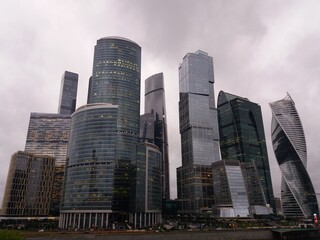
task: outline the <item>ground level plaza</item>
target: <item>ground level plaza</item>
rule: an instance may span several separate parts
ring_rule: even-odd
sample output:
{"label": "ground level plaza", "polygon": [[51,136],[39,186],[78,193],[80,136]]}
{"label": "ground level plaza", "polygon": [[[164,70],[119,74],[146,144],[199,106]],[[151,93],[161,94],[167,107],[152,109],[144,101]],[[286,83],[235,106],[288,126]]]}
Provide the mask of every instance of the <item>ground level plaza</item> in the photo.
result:
{"label": "ground level plaza", "polygon": [[155,225],[161,223],[162,216],[160,212],[142,213],[129,213],[129,223],[126,217],[128,215],[122,215],[117,213],[105,212],[101,211],[93,212],[65,211],[61,211],[59,223],[59,229],[88,229],[92,228],[103,229],[127,229],[128,222],[133,228],[143,228]]}

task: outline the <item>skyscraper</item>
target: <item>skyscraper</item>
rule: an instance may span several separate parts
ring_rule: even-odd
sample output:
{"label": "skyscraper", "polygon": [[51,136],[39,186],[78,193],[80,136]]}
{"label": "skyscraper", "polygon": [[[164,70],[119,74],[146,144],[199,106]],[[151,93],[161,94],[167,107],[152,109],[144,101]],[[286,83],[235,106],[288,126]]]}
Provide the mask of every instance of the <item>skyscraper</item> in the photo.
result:
{"label": "skyscraper", "polygon": [[109,103],[118,106],[117,125],[116,133],[117,137],[115,161],[115,192],[112,210],[125,211],[128,207],[128,191],[129,181],[128,172],[130,163],[135,157],[136,147],[139,137],[140,103],[140,89],[141,67],[141,47],[131,40],[120,37],[106,37],[98,40],[95,47],[92,76],[88,101],[89,103]]}
{"label": "skyscraper", "polygon": [[68,145],[70,125],[71,115],[69,114],[36,113],[31,113],[26,142],[25,149],[26,152],[39,155],[45,155],[50,156],[55,158],[55,173],[53,185],[53,189],[51,199],[51,203],[50,214],[55,216],[59,215],[60,202],[61,198],[62,185],[64,173],[64,169],[66,161],[66,157]]}
{"label": "skyscraper", "polygon": [[159,73],[149,77],[145,81],[145,113],[152,113],[154,121],[154,144],[159,147],[160,151],[162,154],[162,197],[165,199],[170,199],[170,192],[169,169],[169,165],[168,142],[167,125],[166,118],[166,108],[165,97],[164,82],[163,73]]}
{"label": "skyscraper", "polygon": [[181,136],[182,156],[182,166],[177,169],[178,195],[179,202],[181,202],[180,211],[187,213],[199,213],[203,210],[211,209],[213,202],[212,171],[211,164],[216,161],[220,160],[218,124],[214,96],[214,86],[213,59],[205,52],[199,50],[195,53],[188,53],[183,59],[183,61],[179,68],[179,88],[180,92],[179,111],[180,132]]}
{"label": "skyscraper", "polygon": [[140,141],[143,142],[147,142],[154,143],[154,137],[155,133],[154,129],[155,127],[154,118],[154,114],[152,113],[146,113],[142,115],[140,115]]}
{"label": "skyscraper", "polygon": [[72,116],[69,146],[68,150],[64,186],[64,192],[61,206],[59,227],[67,229],[70,225],[74,228],[89,228],[93,225],[100,227],[108,227],[110,216],[114,209],[115,201],[117,201],[117,192],[119,188],[127,186],[118,185],[117,179],[124,176],[116,176],[116,163],[115,158],[116,154],[117,134],[117,122],[118,106],[110,104],[100,103],[95,104],[91,104],[80,107]]}
{"label": "skyscraper", "polygon": [[[73,114],[71,128],[76,132],[71,132],[68,153],[69,158],[66,167],[66,175],[62,213],[60,217],[60,226],[67,227],[71,217],[79,226],[88,227],[97,220],[99,226],[109,227],[108,222],[123,220],[123,216],[129,212],[129,179],[130,165],[136,158],[136,148],[139,138],[140,98],[141,47],[131,40],[119,37],[106,37],[98,40],[95,47],[92,76],[90,79],[87,106],[79,109]],[[117,113],[107,113],[100,115],[106,117],[100,117],[94,113],[99,108],[97,104],[106,104],[117,107]],[[81,174],[81,166],[88,163],[91,167],[86,167],[85,172],[90,168],[91,172],[86,172],[79,182],[74,174]],[[90,184],[71,188],[81,182]],[[95,123],[100,125],[100,121],[103,126],[94,127]],[[80,143],[77,134],[82,134]],[[78,216],[79,211],[85,215]],[[99,140],[95,141],[94,133]],[[86,147],[82,149],[83,142]],[[86,195],[81,195],[83,190]],[[82,121],[87,123],[80,125]]]}
{"label": "skyscraper", "polygon": [[45,217],[49,215],[50,203],[50,197],[52,190],[52,186],[54,178],[55,159],[52,157],[41,155],[36,155],[20,151],[19,151],[12,155],[12,156],[9,168],[3,201],[1,211],[2,219],[16,219],[14,220],[22,219],[26,220],[29,217]]}
{"label": "skyscraper", "polygon": [[[76,101],[78,78],[78,74],[66,71],[62,76],[60,97],[59,101],[58,114],[50,113],[31,113],[25,147],[25,152],[19,152],[14,156],[20,161],[24,162],[39,163],[38,159],[50,158],[54,165],[54,172],[53,181],[50,180],[51,175],[45,174],[41,175],[42,180],[50,190],[49,192],[45,192],[47,198],[50,205],[50,211],[46,214],[49,216],[58,216],[59,214],[62,188],[68,143],[71,115],[75,109]],[[26,172],[37,170],[27,168]],[[24,198],[19,198],[22,202],[19,203],[23,205]],[[50,182],[50,187],[46,184]],[[42,202],[40,206],[44,206]],[[30,175],[32,178],[33,173]]]}
{"label": "skyscraper", "polygon": [[162,186],[161,182],[162,168],[162,158],[161,153],[156,145],[146,142],[144,142],[137,145],[137,156],[136,160],[132,162],[131,172],[130,195],[130,212],[129,223],[133,224],[134,228],[141,228],[155,225],[161,223],[162,209]]}
{"label": "skyscraper", "polygon": [[64,165],[66,161],[66,155],[67,151],[70,126],[71,115],[67,114],[41,113],[31,113],[30,118],[25,148],[25,151],[31,153],[51,156],[55,157],[57,165]]}
{"label": "skyscraper", "polygon": [[66,71],[65,71],[62,77],[61,82],[61,86],[59,102],[58,111],[59,114],[71,114],[75,111],[76,105],[77,92],[78,80],[78,74]]}
{"label": "skyscraper", "polygon": [[260,205],[273,204],[273,191],[265,138],[262,116],[261,107],[257,104],[250,101],[246,98],[241,97],[220,91],[218,98],[218,113],[220,140],[221,154],[223,160],[238,160],[241,164],[243,173],[247,187],[248,196],[250,205]]}
{"label": "skyscraper", "polygon": [[288,218],[300,218],[311,217],[314,213],[318,214],[319,210],[315,193],[312,183],[307,171],[307,154],[306,143],[303,128],[294,102],[288,93],[284,99],[269,104],[272,111],[272,119],[271,134],[274,152],[278,162],[282,174],[281,191],[281,198],[283,213]]}
{"label": "skyscraper", "polygon": [[213,174],[213,186],[215,199],[214,208],[215,215],[218,217],[248,217],[249,213],[249,203],[248,196],[240,162],[236,160],[223,160],[221,161],[215,162],[212,164]]}

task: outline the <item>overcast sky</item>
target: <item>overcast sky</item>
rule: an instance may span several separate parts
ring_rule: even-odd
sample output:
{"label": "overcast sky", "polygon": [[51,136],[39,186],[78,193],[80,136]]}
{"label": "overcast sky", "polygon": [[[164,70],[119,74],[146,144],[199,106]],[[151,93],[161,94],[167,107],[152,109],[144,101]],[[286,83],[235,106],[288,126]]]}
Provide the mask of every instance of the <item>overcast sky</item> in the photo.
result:
{"label": "overcast sky", "polygon": [[141,87],[144,92],[144,80],[155,73],[164,72],[169,136],[171,192],[172,198],[176,198],[176,168],[181,165],[181,153],[178,117],[178,67],[187,52],[194,52],[200,49],[207,52],[214,60],[216,98],[221,90],[244,97],[261,105],[262,109],[274,190],[275,196],[280,196],[280,183],[281,175],[270,141],[271,112],[268,103],[282,99],[289,92],[295,103],[303,125],[307,142],[308,158],[308,170],[314,185],[316,192],[320,192],[320,175],[319,170],[320,146],[320,108],[317,103],[320,87],[320,1],[270,0],[159,0],[98,0],[90,1],[82,0],[26,1],[22,0],[12,1],[1,1],[0,16],[0,101],[2,106],[0,122],[0,204],[2,200],[11,155],[18,150],[24,150],[30,112],[44,112],[53,113],[57,112],[61,77],[65,70],[79,73],[78,99],[77,108],[86,103],[88,80],[91,75],[94,49],[97,39],[108,36],[119,36],[131,39],[142,47],[142,66]]}

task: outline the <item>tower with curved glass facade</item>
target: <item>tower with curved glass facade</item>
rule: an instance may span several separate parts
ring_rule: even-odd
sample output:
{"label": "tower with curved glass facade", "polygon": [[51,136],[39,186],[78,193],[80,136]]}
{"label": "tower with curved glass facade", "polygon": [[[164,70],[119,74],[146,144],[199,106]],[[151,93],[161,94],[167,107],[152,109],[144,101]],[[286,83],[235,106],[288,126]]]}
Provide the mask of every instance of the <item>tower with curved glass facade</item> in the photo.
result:
{"label": "tower with curved glass facade", "polygon": [[248,100],[247,98],[240,97],[220,90],[218,98],[218,114],[220,141],[221,155],[223,160],[238,160],[241,164],[247,188],[247,192],[250,205],[258,205],[265,206],[268,204],[273,205],[273,198],[274,198],[268,157],[262,116],[261,107],[257,104]]}
{"label": "tower with curved glass facade", "polygon": [[110,104],[100,103],[95,104],[89,104],[81,107],[72,115],[70,136],[65,174],[64,191],[60,213],[60,227],[65,228],[69,227],[76,228],[89,228],[93,225],[101,227],[108,227],[109,221],[109,216],[112,211],[113,202],[117,191],[115,171],[116,164],[115,160],[117,139],[116,133],[117,129],[117,124],[118,106]]}
{"label": "tower with curved glass facade", "polygon": [[88,103],[109,103],[118,106],[117,125],[116,135],[117,141],[115,147],[115,175],[113,203],[112,206],[113,211],[123,212],[128,210],[129,192],[129,174],[128,174],[130,163],[135,157],[136,151],[136,145],[139,139],[140,115],[140,89],[141,67],[141,47],[134,42],[128,39],[120,37],[106,37],[98,40],[95,47],[93,65],[92,77],[89,90],[88,99]]}
{"label": "tower with curved glass facade", "polygon": [[149,77],[145,81],[145,113],[153,113],[154,131],[154,144],[158,147],[162,154],[162,197],[165,199],[170,199],[170,193],[169,170],[169,165],[168,142],[167,126],[166,117],[166,106],[165,99],[164,80],[163,73],[159,73]]}
{"label": "tower with curved glass facade", "polygon": [[140,46],[131,40],[120,37],[106,37],[98,40],[95,47],[92,74],[89,82],[88,99],[88,105],[80,108],[73,114],[72,119],[66,170],[67,175],[64,185],[64,196],[61,209],[60,222],[61,227],[65,228],[70,225],[77,227],[88,228],[93,225],[105,228],[109,228],[113,223],[126,220],[129,209],[130,163],[136,159],[136,148],[139,138],[140,98],[141,52]]}
{"label": "tower with curved glass facade", "polygon": [[273,148],[282,174],[281,191],[281,197],[283,212],[287,218],[298,218],[311,217],[315,212],[317,215],[319,210],[313,185],[307,171],[307,154],[306,143],[303,128],[294,102],[288,93],[284,99],[269,104],[272,111],[272,122],[271,133]]}

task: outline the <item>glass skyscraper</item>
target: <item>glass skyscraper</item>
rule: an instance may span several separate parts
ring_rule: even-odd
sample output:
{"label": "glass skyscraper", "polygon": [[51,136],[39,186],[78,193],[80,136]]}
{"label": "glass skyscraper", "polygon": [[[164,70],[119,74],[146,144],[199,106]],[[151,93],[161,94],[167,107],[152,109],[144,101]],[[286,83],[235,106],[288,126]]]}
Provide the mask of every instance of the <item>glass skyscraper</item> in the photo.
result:
{"label": "glass skyscraper", "polygon": [[261,205],[266,206],[266,204],[273,205],[273,191],[265,138],[262,116],[261,107],[257,104],[250,101],[246,98],[241,97],[221,91],[220,92],[218,98],[218,113],[220,140],[221,154],[223,160],[237,160],[241,163],[244,177],[247,185],[247,189],[250,205]]}
{"label": "glass skyscraper", "polygon": [[80,107],[72,116],[70,135],[70,142],[68,150],[64,186],[64,191],[60,213],[60,220],[59,224],[61,228],[66,228],[70,226],[74,228],[89,228],[93,225],[101,227],[109,227],[109,214],[112,213],[114,202],[118,200],[117,197],[118,186],[114,184],[120,176],[115,175],[116,162],[114,161],[116,153],[117,135],[117,122],[118,106],[110,104],[98,103],[96,104],[91,104]]}
{"label": "glass skyscraper", "polygon": [[214,96],[214,86],[213,59],[205,52],[199,50],[195,53],[189,53],[184,57],[179,69],[179,89],[180,93],[179,108],[179,118],[181,139],[182,155],[182,166],[177,169],[178,195],[180,206],[180,211],[187,213],[198,213],[212,208],[213,198],[212,175],[211,164],[216,161],[220,160],[218,124]]}
{"label": "glass skyscraper", "polygon": [[248,217],[249,213],[249,205],[248,196],[240,162],[236,160],[222,160],[212,164],[213,174],[213,186],[215,199],[214,208],[214,212],[217,217]]}
{"label": "glass skyscraper", "polygon": [[67,71],[65,71],[62,77],[61,82],[61,86],[59,102],[58,113],[61,114],[71,114],[75,111],[76,105],[77,92],[78,80],[78,74]]}
{"label": "glass skyscraper", "polygon": [[[46,195],[50,204],[50,211],[46,214],[49,216],[59,216],[60,205],[61,201],[62,188],[68,143],[71,115],[74,112],[76,104],[77,87],[78,81],[78,74],[66,71],[65,71],[62,77],[58,113],[31,113],[25,147],[26,157],[28,153],[30,156],[45,156],[53,158],[54,168],[54,173],[53,182],[49,179],[42,181],[50,182],[50,195],[47,191]],[[41,176],[46,178],[46,175]]]}
{"label": "glass skyscraper", "polygon": [[283,213],[288,218],[302,218],[311,217],[314,213],[318,214],[319,210],[315,192],[310,178],[307,171],[307,154],[306,143],[303,128],[294,102],[288,93],[284,99],[271,103],[270,104],[272,112],[272,122],[271,133],[274,152],[282,173],[281,192],[281,198]]}
{"label": "glass skyscraper", "polygon": [[40,113],[31,113],[30,118],[27,136],[25,150],[27,152],[55,157],[57,165],[64,165],[66,161],[66,155],[67,151],[69,134],[70,126],[71,115],[69,114]]}
{"label": "glass skyscraper", "polygon": [[[84,109],[80,108],[73,114],[72,121],[68,154],[67,173],[62,208],[63,212],[60,216],[60,226],[67,228],[69,221],[78,222],[72,225],[89,228],[94,222],[95,226],[110,227],[109,223],[124,220],[129,210],[129,182],[130,163],[136,159],[136,146],[139,140],[140,100],[141,51],[140,46],[131,40],[119,37],[106,37],[98,40],[95,46],[92,75],[90,79],[88,97],[88,106]],[[111,113],[100,119],[99,114],[89,114],[89,109],[94,104],[108,104],[117,107],[117,114]],[[77,134],[82,134],[81,138],[83,143],[79,142]],[[97,134],[99,141],[94,140],[93,134]],[[77,126],[82,122],[86,122],[77,130]],[[76,175],[81,175],[81,180],[77,180]],[[80,174],[90,169],[90,173]],[[75,184],[81,184],[77,187],[72,188]],[[104,126],[94,126],[100,123]],[[88,112],[85,116],[81,116],[86,112]],[[86,147],[82,146],[84,142]]]}
{"label": "glass skyscraper", "polygon": [[142,115],[140,115],[140,141],[143,142],[147,142],[154,143],[154,138],[155,132],[154,130],[155,126],[154,121],[154,117],[153,113],[146,113]]}
{"label": "glass skyscraper", "polygon": [[95,47],[92,76],[88,101],[89,103],[110,103],[118,106],[117,125],[116,136],[117,134],[117,142],[115,152],[115,179],[114,186],[116,190],[114,196],[114,200],[112,208],[115,211],[124,211],[128,209],[128,192],[129,180],[128,173],[131,160],[135,158],[136,146],[139,138],[140,104],[140,90],[141,68],[141,47],[131,40],[120,37],[106,37],[98,40]]}
{"label": "glass skyscraper", "polygon": [[162,158],[161,153],[156,145],[146,142],[144,142],[137,145],[137,156],[135,161],[133,161],[130,174],[131,174],[130,193],[130,213],[129,222],[136,228],[141,228],[155,225],[161,223],[162,209],[162,186],[161,182],[162,168]]}
{"label": "glass skyscraper", "polygon": [[118,106],[117,135],[118,135],[116,155],[116,159],[122,167],[127,168],[126,161],[130,161],[135,154],[135,150],[139,135],[140,103],[140,86],[141,64],[141,50],[140,46],[130,40],[119,37],[106,37],[98,40],[95,48],[92,77],[88,99],[88,103],[110,103]]}
{"label": "glass skyscraper", "polygon": [[162,154],[162,197],[165,199],[170,199],[170,191],[169,168],[168,140],[166,114],[165,92],[164,87],[164,82],[163,73],[159,73],[149,77],[145,81],[145,113],[152,113],[154,121],[154,144],[158,147]]}
{"label": "glass skyscraper", "polygon": [[59,212],[64,171],[65,164],[69,138],[71,115],[69,114],[38,113],[31,113],[26,142],[25,149],[26,152],[30,153],[50,156],[55,158],[55,175],[53,185],[53,189],[51,197],[51,202],[50,215],[58,216]]}
{"label": "glass skyscraper", "polygon": [[52,186],[54,178],[55,160],[53,157],[41,155],[37,155],[19,151],[12,155],[12,156],[9,168],[1,211],[2,219],[22,219],[27,220],[27,217],[46,217],[49,215],[50,203],[50,196],[52,192]]}

